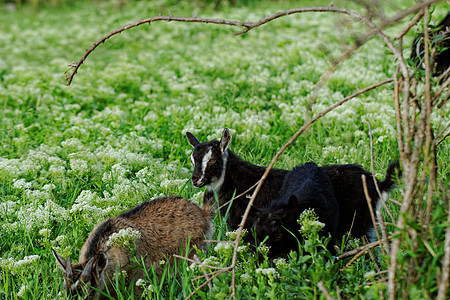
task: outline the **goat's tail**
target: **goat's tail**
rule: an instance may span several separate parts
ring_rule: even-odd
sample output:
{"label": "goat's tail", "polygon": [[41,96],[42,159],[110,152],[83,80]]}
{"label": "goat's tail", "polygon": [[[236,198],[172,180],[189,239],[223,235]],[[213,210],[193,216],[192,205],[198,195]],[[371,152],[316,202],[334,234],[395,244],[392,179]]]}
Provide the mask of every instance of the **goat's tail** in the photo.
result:
{"label": "goat's tail", "polygon": [[396,185],[395,179],[403,177],[402,176],[402,172],[401,170],[399,161],[395,161],[390,163],[387,169],[385,179],[386,180],[382,181],[379,185],[381,193],[382,192],[388,192],[393,189]]}

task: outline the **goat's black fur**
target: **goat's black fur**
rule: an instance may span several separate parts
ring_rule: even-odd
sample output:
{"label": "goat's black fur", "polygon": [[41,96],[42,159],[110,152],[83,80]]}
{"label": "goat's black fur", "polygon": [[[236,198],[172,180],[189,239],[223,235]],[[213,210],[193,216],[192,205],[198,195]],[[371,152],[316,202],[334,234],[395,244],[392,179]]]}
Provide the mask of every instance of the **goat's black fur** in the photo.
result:
{"label": "goat's black fur", "polygon": [[[431,67],[433,72],[432,76],[438,76],[445,72],[450,66],[450,10],[445,18],[436,26],[430,28],[429,33],[431,50],[430,48]],[[413,42],[410,59],[418,66],[424,61],[424,48],[423,33],[419,33],[415,38]],[[444,79],[448,78],[448,74]]]}
{"label": "goat's black fur", "polygon": [[339,217],[339,204],[335,197],[332,184],[328,176],[314,163],[308,163],[296,167],[290,172],[285,177],[283,185],[280,191],[280,199],[273,201],[267,206],[260,209],[255,208],[255,220],[253,224],[253,231],[258,242],[260,242],[268,236],[266,243],[270,248],[269,257],[276,257],[296,249],[301,236],[299,231],[300,227],[298,220],[301,213],[305,210],[312,208],[320,219],[318,220],[326,225],[321,232],[323,236],[330,234],[333,238],[337,232]]}
{"label": "goat's black fur", "polygon": [[[341,236],[350,230],[353,237],[359,237],[370,234],[373,229],[373,225],[362,182],[361,176],[365,174],[368,193],[371,201],[374,214],[382,201],[379,196],[371,173],[363,169],[360,165],[349,164],[347,165],[326,165],[319,168],[330,177],[333,187],[335,196],[338,201],[340,209],[339,224],[337,231],[337,236]],[[381,182],[375,178],[381,193],[388,193],[395,185],[395,173],[400,167],[398,162],[394,162],[388,167],[385,180]]]}
{"label": "goat's black fur", "polygon": [[[194,165],[194,171],[192,177],[193,184],[197,187],[207,187],[203,201],[207,203],[214,201],[216,192],[220,206],[228,202],[235,196],[241,195],[259,181],[266,169],[262,167],[243,160],[227,148],[231,140],[231,133],[225,128],[221,141],[213,140],[209,142],[200,143],[190,132],[185,133],[194,150],[191,158]],[[339,204],[340,215],[337,235],[341,235],[350,230],[355,237],[360,237],[369,233],[373,227],[360,175],[365,175],[370,198],[372,199],[372,205],[375,211],[380,200],[371,173],[366,171],[359,165],[350,164],[346,165],[327,165],[318,168],[330,178],[336,198]],[[280,192],[286,175],[291,171],[279,169],[272,169],[263,184],[253,204],[254,207],[261,208],[280,198]],[[253,194],[254,188],[235,200],[231,205],[227,222],[230,229],[236,229],[239,225],[248,202],[248,197]],[[381,182],[377,180],[381,192],[387,192],[393,188],[395,171],[399,166],[397,162],[388,168],[385,181]],[[245,228],[250,228],[254,221],[254,212],[251,211],[246,221]],[[223,216],[227,209],[226,205],[220,211]],[[204,158],[206,154],[211,156],[205,163]]]}

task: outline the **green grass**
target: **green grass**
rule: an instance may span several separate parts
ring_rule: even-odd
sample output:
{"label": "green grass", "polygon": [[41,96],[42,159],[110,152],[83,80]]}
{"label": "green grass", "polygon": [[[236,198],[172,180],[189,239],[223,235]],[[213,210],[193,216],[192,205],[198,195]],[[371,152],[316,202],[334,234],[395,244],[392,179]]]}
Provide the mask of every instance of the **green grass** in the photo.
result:
{"label": "green grass", "polygon": [[[52,246],[75,260],[88,234],[98,222],[154,196],[176,194],[198,202],[203,192],[193,188],[189,180],[191,169],[189,157],[192,150],[183,133],[190,130],[202,141],[220,137],[224,127],[231,128],[233,135],[231,148],[243,158],[266,166],[281,146],[303,125],[307,99],[317,80],[329,65],[322,48],[323,43],[335,54],[342,50],[341,42],[336,36],[336,18],[326,14],[304,14],[281,18],[240,36],[233,35],[238,29],[208,24],[167,23],[161,22],[132,29],[110,39],[90,55],[75,77],[71,86],[65,86],[64,75],[68,64],[79,59],[90,45],[107,33],[128,23],[170,11],[175,16],[192,16],[222,18],[236,20],[256,20],[277,11],[299,6],[318,5],[317,1],[250,1],[248,6],[224,7],[220,11],[187,2],[128,2],[122,10],[106,3],[95,4],[82,1],[66,6],[43,8],[37,12],[25,5],[14,12],[0,11],[0,267],[0,299],[56,299],[62,286],[62,274],[57,268],[51,253]],[[276,166],[285,169],[310,160],[319,164],[358,163],[369,169],[370,164],[368,127],[360,121],[369,121],[374,131],[375,174],[382,179],[389,162],[398,157],[392,85],[385,85],[347,103],[313,124],[308,134],[303,134],[281,157]],[[281,267],[265,258],[257,260],[252,253],[240,252],[236,286],[238,299],[261,298],[321,298],[316,285],[321,280],[333,296],[337,287],[346,298],[377,298],[386,289],[382,283],[368,286],[376,265],[364,255],[349,267],[326,256],[319,246],[293,253],[285,260],[289,267]],[[390,77],[395,71],[395,63],[379,39],[373,39],[339,68],[322,91],[312,109],[315,114],[359,89]],[[146,278],[158,291],[151,295],[157,298],[184,298],[194,290],[190,279],[202,273],[186,264],[170,271],[161,284],[150,275]],[[212,292],[204,287],[194,298],[227,298],[230,292],[231,272],[214,279]],[[438,151],[439,179],[450,178],[449,143],[444,141]],[[227,265],[231,258],[228,250],[212,245],[208,251],[199,255],[202,260],[216,258],[216,265]],[[216,239],[227,238],[223,220],[216,217]],[[432,119],[437,133],[449,120],[448,114]],[[386,269],[387,259],[376,252],[381,269]],[[266,275],[255,270],[274,268],[277,275]],[[445,212],[436,207],[436,220],[444,220]],[[126,297],[128,288],[119,283],[118,287]],[[440,16],[446,13],[442,5],[435,10]],[[441,235],[444,227],[437,225],[436,236]],[[430,277],[426,286],[432,286],[437,278]],[[30,255],[38,255],[33,260],[23,260]],[[391,195],[401,201],[400,192]],[[352,241],[345,249],[350,249],[357,241]],[[409,5],[409,1],[402,1],[402,7]]]}

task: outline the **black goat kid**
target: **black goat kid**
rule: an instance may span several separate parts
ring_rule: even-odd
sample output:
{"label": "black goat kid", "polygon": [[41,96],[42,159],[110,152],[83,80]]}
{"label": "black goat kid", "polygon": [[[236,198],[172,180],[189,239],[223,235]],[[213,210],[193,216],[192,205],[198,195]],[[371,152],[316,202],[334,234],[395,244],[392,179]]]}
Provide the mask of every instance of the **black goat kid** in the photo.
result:
{"label": "black goat kid", "polygon": [[[216,191],[220,207],[231,200],[234,195],[238,196],[231,205],[227,223],[230,229],[237,229],[248,202],[247,196],[251,196],[254,190],[253,186],[259,181],[266,169],[262,167],[243,160],[233,153],[228,147],[231,141],[231,132],[226,128],[220,141],[216,140],[200,143],[195,136],[188,132],[186,134],[188,140],[194,148],[191,158],[194,169],[192,176],[192,182],[195,187],[207,187],[203,201],[210,203],[214,199]],[[338,236],[350,230],[353,236],[358,237],[371,233],[373,227],[362,183],[361,176],[365,174],[369,195],[372,201],[372,207],[375,212],[381,202],[371,173],[364,170],[361,166],[353,164],[346,165],[326,165],[318,168],[328,176],[332,184],[334,193],[339,205],[339,223],[337,231]],[[281,198],[281,191],[286,175],[293,171],[278,169],[271,169],[258,194],[252,206],[260,208],[267,206],[273,201]],[[394,175],[399,166],[398,162],[390,165],[387,171],[386,178],[383,182],[376,180],[382,193],[388,193],[394,186]],[[249,229],[254,222],[255,215],[252,211],[247,220],[245,228]],[[224,216],[227,209],[227,206],[221,208],[220,213]]]}
{"label": "black goat kid", "polygon": [[[240,195],[245,192],[259,181],[266,169],[267,168],[255,165],[241,159],[232,152],[228,147],[231,141],[231,133],[228,129],[224,129],[221,141],[215,140],[207,142],[201,143],[189,132],[185,133],[189,142],[194,148],[191,158],[194,169],[192,176],[192,182],[195,187],[199,188],[207,186],[203,201],[211,204],[215,197],[214,192],[218,194],[219,205],[222,206],[233,198],[233,195]],[[276,169],[272,169],[262,186],[255,200],[254,205],[258,207],[262,207],[278,197],[285,176],[288,171]],[[251,196],[253,192],[254,188],[244,195],[234,200],[229,212],[227,222],[229,229],[236,229],[239,225],[246,206],[248,202],[247,196]],[[222,216],[224,216],[228,206],[225,206],[220,209]],[[246,227],[252,226],[251,220],[247,220]],[[234,204],[239,201],[238,205]]]}
{"label": "black goat kid", "polygon": [[320,221],[324,226],[320,235],[335,237],[337,232],[339,219],[339,205],[334,193],[332,184],[328,176],[314,163],[307,163],[296,167],[286,175],[283,185],[280,192],[281,198],[260,209],[253,207],[252,209],[255,213],[255,220],[253,224],[253,233],[258,243],[265,239],[267,235],[266,245],[270,246],[269,257],[276,257],[287,253],[291,250],[297,249],[298,245],[298,240],[301,240],[300,227],[298,220],[301,213],[306,210],[313,208]]}

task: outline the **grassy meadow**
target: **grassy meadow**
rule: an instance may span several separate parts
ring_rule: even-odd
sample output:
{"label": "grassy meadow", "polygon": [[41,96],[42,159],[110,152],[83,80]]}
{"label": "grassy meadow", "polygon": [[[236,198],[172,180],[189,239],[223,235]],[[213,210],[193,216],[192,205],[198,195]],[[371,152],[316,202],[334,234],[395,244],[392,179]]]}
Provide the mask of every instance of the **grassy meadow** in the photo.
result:
{"label": "grassy meadow", "polygon": [[[115,36],[95,50],[81,67],[70,86],[65,85],[64,74],[69,64],[80,59],[87,49],[104,35],[129,23],[160,14],[189,17],[193,16],[244,21],[254,21],[281,10],[303,6],[329,5],[329,1],[248,1],[245,5],[229,6],[225,1],[218,11],[202,2],[161,0],[157,1],[128,1],[119,9],[116,2],[74,2],[35,9],[25,5],[12,10],[0,10],[0,299],[61,299],[62,273],[57,267],[51,252],[52,248],[75,261],[89,233],[100,221],[157,196],[175,194],[199,203],[204,192],[193,187],[190,181],[191,165],[189,157],[192,150],[184,135],[186,131],[192,132],[202,141],[220,137],[224,127],[230,128],[233,134],[230,148],[243,158],[257,164],[267,165],[279,149],[304,123],[308,97],[322,73],[330,66],[329,55],[336,57],[353,41],[348,36],[363,31],[362,26],[349,24],[335,14],[306,13],[280,18],[240,36],[233,35],[239,29],[219,25],[157,22],[132,29]],[[377,272],[386,269],[387,259],[378,249],[373,250],[374,260],[364,255],[346,268],[349,259],[337,262],[320,246],[322,242],[315,236],[307,246],[285,258],[269,261],[263,246],[258,251],[263,258],[259,260],[242,244],[236,274],[236,298],[241,299],[325,299],[316,284],[322,281],[332,296],[339,294],[347,299],[358,298],[377,299],[386,294],[386,288]],[[357,163],[370,170],[370,143],[368,126],[361,121],[369,122],[373,130],[374,169],[377,177],[382,180],[389,162],[399,158],[392,84],[387,84],[355,98],[317,121],[289,147],[276,164],[277,168],[290,168],[303,162],[314,161],[319,165]],[[392,77],[396,66],[395,60],[381,41],[375,37],[339,67],[321,91],[311,110],[314,115],[359,89]],[[144,281],[147,299],[183,299],[195,289],[190,280],[203,274],[203,269],[183,261],[177,268],[169,269],[161,281],[154,280],[150,270]],[[231,272],[214,279],[211,291],[206,286],[194,295],[194,299],[228,299],[230,294]],[[207,252],[198,254],[202,261],[218,266],[228,266],[233,250],[227,243],[211,244]],[[438,177],[447,181],[450,176],[450,147],[447,139],[439,148],[437,159],[439,166]],[[436,285],[433,270],[423,270],[425,277],[420,286],[412,287],[412,295],[427,298],[428,289]],[[228,232],[223,220],[217,215],[215,240],[232,240],[234,233]],[[433,114],[433,126],[438,133],[450,122],[449,113]],[[117,286],[121,299],[130,299],[132,292],[117,279]],[[389,13],[409,6],[414,2],[405,0],[386,8]],[[436,6],[433,18],[439,19],[447,13],[445,2]],[[352,2],[337,1],[336,5],[364,11]],[[349,250],[362,242],[350,239],[342,250]],[[387,30],[394,36],[408,20]],[[401,192],[391,193],[393,199],[401,202]],[[388,203],[395,215],[397,205]],[[196,280],[196,287],[204,281]]]}

